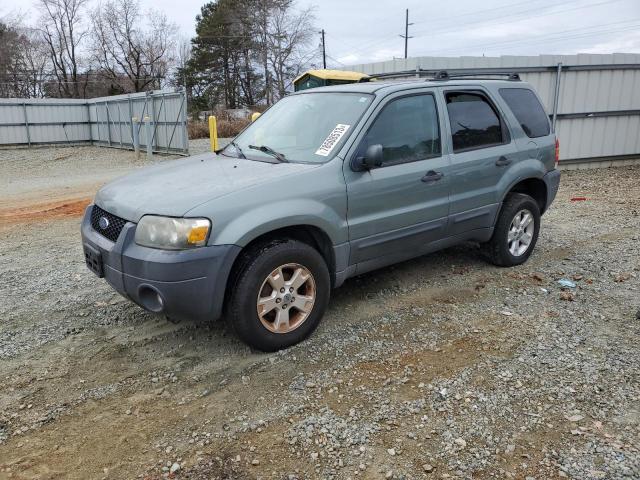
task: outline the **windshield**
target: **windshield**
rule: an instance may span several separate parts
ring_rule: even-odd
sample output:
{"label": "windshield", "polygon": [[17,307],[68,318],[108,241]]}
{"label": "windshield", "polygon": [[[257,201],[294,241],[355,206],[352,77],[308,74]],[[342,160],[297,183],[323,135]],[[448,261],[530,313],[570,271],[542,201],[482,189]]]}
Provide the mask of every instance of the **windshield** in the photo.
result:
{"label": "windshield", "polygon": [[274,152],[284,156],[284,161],[314,163],[322,163],[333,157],[351,132],[359,118],[371,103],[373,97],[368,94],[359,94],[333,92],[327,93],[322,92],[293,95],[282,99],[270,108],[236,138],[233,145],[227,146],[222,153],[226,155],[264,161],[277,161]]}

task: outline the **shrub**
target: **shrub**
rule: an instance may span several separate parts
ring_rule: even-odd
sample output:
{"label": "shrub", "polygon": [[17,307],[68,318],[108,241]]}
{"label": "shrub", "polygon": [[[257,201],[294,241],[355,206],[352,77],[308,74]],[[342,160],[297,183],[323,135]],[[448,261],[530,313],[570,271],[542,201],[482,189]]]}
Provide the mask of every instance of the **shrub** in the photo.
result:
{"label": "shrub", "polygon": [[227,138],[234,137],[251,122],[249,119],[243,120],[227,120],[221,119],[217,121],[218,135],[219,138]]}
{"label": "shrub", "polygon": [[208,126],[206,122],[196,121],[188,121],[187,126],[188,135],[189,139],[193,139],[208,138],[209,136],[209,130]]}
{"label": "shrub", "polygon": [[[233,120],[217,119],[218,138],[226,138],[235,137],[244,127],[250,123],[250,120]],[[209,138],[209,128],[207,122],[199,121],[189,121],[187,127],[189,139]]]}

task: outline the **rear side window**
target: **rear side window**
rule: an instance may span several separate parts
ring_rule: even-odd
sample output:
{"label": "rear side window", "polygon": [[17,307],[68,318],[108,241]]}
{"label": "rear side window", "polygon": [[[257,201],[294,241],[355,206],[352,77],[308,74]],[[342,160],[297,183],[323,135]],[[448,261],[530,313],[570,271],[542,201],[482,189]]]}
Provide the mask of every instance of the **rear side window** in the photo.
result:
{"label": "rear side window", "polygon": [[502,144],[504,138],[502,124],[499,116],[495,109],[483,95],[477,93],[463,92],[447,92],[446,100],[452,135],[453,151],[457,152]]}
{"label": "rear side window", "polygon": [[550,134],[550,125],[548,117],[539,101],[535,95],[531,90],[522,88],[506,88],[500,90],[500,94],[507,104],[517,119],[526,135],[531,138],[545,136]]}
{"label": "rear side window", "polygon": [[371,126],[358,149],[359,155],[363,154],[371,144],[381,144],[383,148],[383,166],[405,163],[440,156],[441,152],[440,134],[437,111],[434,96],[429,94],[404,97],[390,101],[382,110]]}

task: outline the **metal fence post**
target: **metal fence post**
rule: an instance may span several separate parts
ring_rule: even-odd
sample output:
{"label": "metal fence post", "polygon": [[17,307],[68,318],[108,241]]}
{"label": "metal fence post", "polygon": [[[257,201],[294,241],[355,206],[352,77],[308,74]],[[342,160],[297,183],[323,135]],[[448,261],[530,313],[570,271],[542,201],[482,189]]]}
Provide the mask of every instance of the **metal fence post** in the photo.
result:
{"label": "metal fence post", "polygon": [[85,105],[86,107],[87,122],[89,134],[88,136],[88,140],[92,146],[94,144],[93,137],[93,131],[91,117],[90,107],[90,103],[87,102]]}
{"label": "metal fence post", "polygon": [[110,113],[108,105],[108,101],[105,101],[104,104],[106,116],[107,124],[107,133],[108,143],[110,147],[112,143],[111,138],[111,134]]}
{"label": "metal fence post", "polygon": [[150,115],[154,126],[152,134],[151,142],[153,147],[153,149],[157,150],[157,140],[156,135],[157,121],[156,114],[155,103],[155,99],[153,93],[147,91],[146,94],[150,101]]}
{"label": "metal fence post", "polygon": [[131,126],[131,132],[130,130],[132,144],[133,144],[135,150],[135,146],[136,142],[134,140],[135,133],[134,135],[135,126],[133,120],[133,111],[130,93],[127,97],[128,103],[129,119],[132,119]]}
{"label": "metal fence post", "polygon": [[22,102],[23,109],[24,121],[26,129],[26,134],[29,148],[31,145],[31,140],[29,126],[27,112],[26,106],[26,102]]}
{"label": "metal fence post", "polygon": [[152,137],[153,133],[152,126],[152,118],[147,114],[144,118],[145,124],[146,140],[147,160],[152,160],[153,141]]}
{"label": "metal fence post", "polygon": [[[167,110],[166,105],[163,111],[163,133],[165,144],[165,151],[168,155],[169,151],[169,146],[168,142],[169,134],[168,135],[169,130],[167,122]],[[164,103],[165,95],[163,92],[163,105]]]}
{"label": "metal fence post", "polygon": [[120,147],[124,146],[123,145],[122,130],[122,118],[120,108],[120,103],[118,100],[116,103],[118,115],[118,119],[119,139]]}
{"label": "metal fence post", "polygon": [[183,123],[183,152],[188,155],[189,152],[189,143],[187,123],[188,122],[187,117],[187,110],[188,106],[187,101],[187,92],[186,87],[182,87],[182,100],[181,105],[184,104],[184,109],[181,108],[181,112],[182,114],[181,118]]}
{"label": "metal fence post", "polygon": [[101,135],[100,122],[99,111],[98,104],[97,102],[94,104],[95,108],[96,119],[98,138],[98,144],[102,143]]}
{"label": "metal fence post", "polygon": [[560,87],[562,71],[562,62],[559,62],[557,66],[556,80],[555,85],[554,100],[553,109],[552,124],[552,128],[555,133],[556,129],[556,122],[559,105]]}
{"label": "metal fence post", "polygon": [[136,160],[139,160],[140,152],[139,131],[137,127],[138,119],[137,117],[131,117],[132,133],[132,140],[133,146],[136,156]]}

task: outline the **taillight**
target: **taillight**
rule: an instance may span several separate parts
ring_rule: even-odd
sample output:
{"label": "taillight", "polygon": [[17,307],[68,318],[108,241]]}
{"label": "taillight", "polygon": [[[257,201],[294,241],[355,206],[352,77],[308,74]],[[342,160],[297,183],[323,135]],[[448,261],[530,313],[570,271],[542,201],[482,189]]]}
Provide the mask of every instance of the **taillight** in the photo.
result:
{"label": "taillight", "polygon": [[555,161],[556,167],[559,163],[560,148],[559,145],[559,139],[556,138],[555,145]]}

